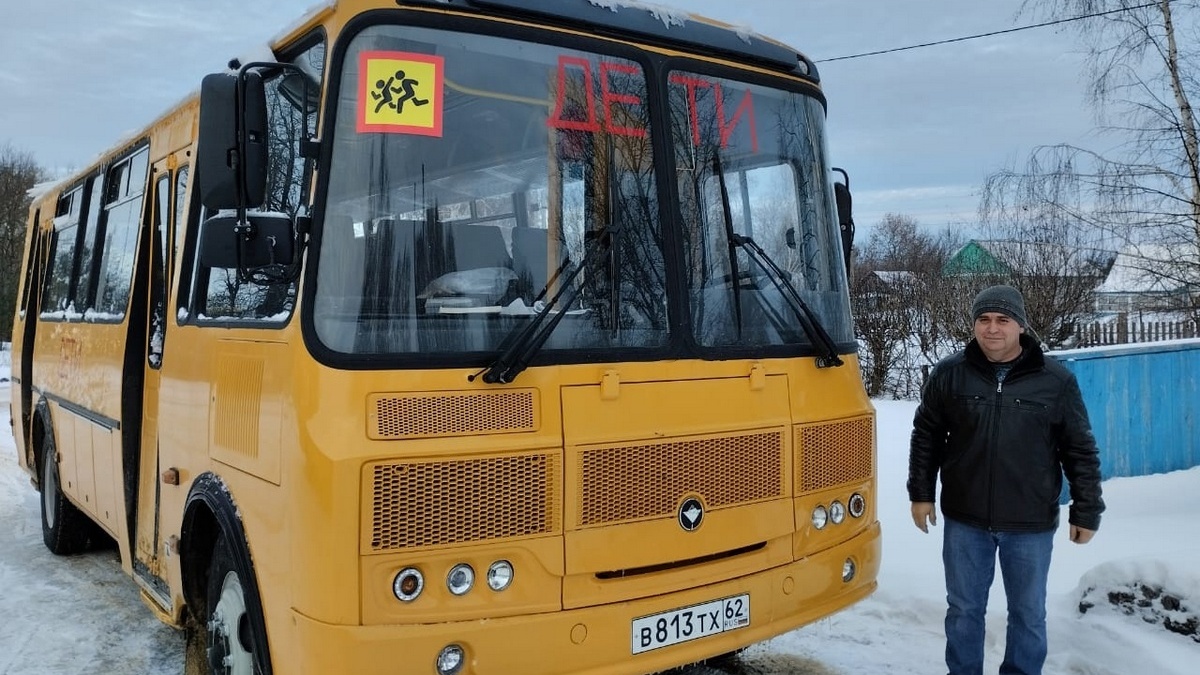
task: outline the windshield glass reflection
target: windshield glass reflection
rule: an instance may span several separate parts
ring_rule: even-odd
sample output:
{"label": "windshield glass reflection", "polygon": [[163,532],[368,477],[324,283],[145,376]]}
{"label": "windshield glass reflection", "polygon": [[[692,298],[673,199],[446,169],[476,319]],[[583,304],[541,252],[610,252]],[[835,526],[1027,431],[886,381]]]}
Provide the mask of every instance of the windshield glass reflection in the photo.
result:
{"label": "windshield glass reflection", "polygon": [[352,354],[494,352],[534,316],[570,277],[562,272],[580,265],[593,239],[612,236],[601,259],[570,279],[575,287],[543,349],[643,348],[661,346],[668,340],[665,280],[645,78],[639,64],[617,57],[477,35],[376,25],[355,36],[347,55],[339,96],[329,192],[320,245],[313,321],[318,338],[331,350]]}
{"label": "windshield glass reflection", "polygon": [[670,120],[683,222],[685,267],[695,340],[705,347],[735,347],[813,343],[813,339],[770,275],[780,276],[753,260],[738,242],[738,236],[750,237],[784,273],[783,281],[793,287],[835,343],[853,340],[830,172],[823,144],[823,109],[815,98],[698,73],[678,72],[670,74]]}

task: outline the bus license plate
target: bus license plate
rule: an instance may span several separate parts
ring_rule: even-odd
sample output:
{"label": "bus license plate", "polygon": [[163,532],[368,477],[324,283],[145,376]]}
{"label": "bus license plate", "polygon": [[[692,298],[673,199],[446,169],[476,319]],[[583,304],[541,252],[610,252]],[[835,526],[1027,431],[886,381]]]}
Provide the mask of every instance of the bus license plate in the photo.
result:
{"label": "bus license plate", "polygon": [[743,594],[635,619],[632,623],[632,653],[636,654],[748,626],[750,622],[749,594]]}

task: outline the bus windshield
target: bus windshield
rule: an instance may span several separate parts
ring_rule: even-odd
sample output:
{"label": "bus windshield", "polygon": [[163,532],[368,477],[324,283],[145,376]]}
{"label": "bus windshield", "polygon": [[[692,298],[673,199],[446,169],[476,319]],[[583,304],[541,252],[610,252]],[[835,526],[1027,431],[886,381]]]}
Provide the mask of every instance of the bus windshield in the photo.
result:
{"label": "bus windshield", "polygon": [[[648,78],[642,62],[627,54],[591,52],[505,38],[409,26],[372,25],[353,37],[345,50],[334,116],[332,154],[312,316],[316,336],[327,349],[344,354],[442,355],[481,362],[505,348],[541,312],[558,314],[535,351],[663,349],[669,342],[667,260],[679,260],[688,318],[687,340],[716,357],[737,349],[769,347],[827,350],[798,310],[796,297],[835,345],[852,345],[853,338],[838,222],[824,140],[822,103],[813,95],[729,76],[729,70],[668,69],[663,76]],[[664,256],[659,176],[671,176],[678,208],[662,210],[677,222],[680,257]],[[669,157],[655,157],[651,108],[661,100],[668,103],[660,133],[669,136]],[[747,237],[775,264],[769,266],[748,253]]]}
{"label": "bus windshield", "polygon": [[[694,339],[704,347],[806,344],[813,342],[779,284],[791,284],[835,343],[843,344],[853,339],[831,177],[823,142],[824,111],[819,101],[810,96],[694,72],[676,71],[669,74],[670,122],[682,222],[683,249]],[[747,236],[782,270],[782,275],[755,259],[739,241]]]}
{"label": "bus windshield", "polygon": [[638,349],[662,347],[668,340],[666,285],[646,78],[640,63],[626,58],[481,35],[377,24],[354,36],[346,51],[336,106],[333,145],[313,312],[314,332],[327,349],[346,354],[431,354],[494,353],[567,284],[574,284],[567,303],[558,302],[545,311],[564,312],[543,349]]}

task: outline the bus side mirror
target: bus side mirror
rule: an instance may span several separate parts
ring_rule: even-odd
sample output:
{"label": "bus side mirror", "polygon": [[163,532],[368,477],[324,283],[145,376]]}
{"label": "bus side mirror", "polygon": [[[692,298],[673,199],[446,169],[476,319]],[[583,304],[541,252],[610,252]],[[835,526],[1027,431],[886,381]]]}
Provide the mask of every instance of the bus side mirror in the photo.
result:
{"label": "bus side mirror", "polygon": [[267,114],[265,88],[262,77],[257,71],[249,70],[233,75],[222,73],[207,75],[201,83],[196,179],[202,205],[212,210],[221,210],[261,206],[265,200],[267,156]]}
{"label": "bus side mirror", "polygon": [[236,215],[219,214],[208,218],[202,223],[199,241],[199,253],[201,265],[214,268],[251,269],[274,265],[291,265],[294,259],[295,239],[291,217],[282,213],[248,213],[245,225],[240,224]]}
{"label": "bus side mirror", "polygon": [[833,168],[834,171],[842,174],[844,182],[834,181],[835,200],[842,243],[843,254],[848,276],[851,270],[851,255],[855,231],[855,227],[852,214],[852,197],[849,187],[848,173],[841,169]]}

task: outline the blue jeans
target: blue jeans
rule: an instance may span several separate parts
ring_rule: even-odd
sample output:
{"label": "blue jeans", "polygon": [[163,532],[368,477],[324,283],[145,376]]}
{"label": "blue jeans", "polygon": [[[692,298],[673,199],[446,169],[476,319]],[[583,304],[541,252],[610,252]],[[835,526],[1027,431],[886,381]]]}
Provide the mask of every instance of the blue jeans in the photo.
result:
{"label": "blue jeans", "polygon": [[943,550],[948,606],[945,622],[946,644],[946,660],[950,675],[982,675],[984,659],[985,616],[998,551],[1007,604],[1007,630],[1005,655],[999,671],[1002,675],[1040,675],[1047,654],[1046,617],[1046,588],[1053,544],[1054,531],[1032,533],[1000,532],[983,529],[945,518]]}

